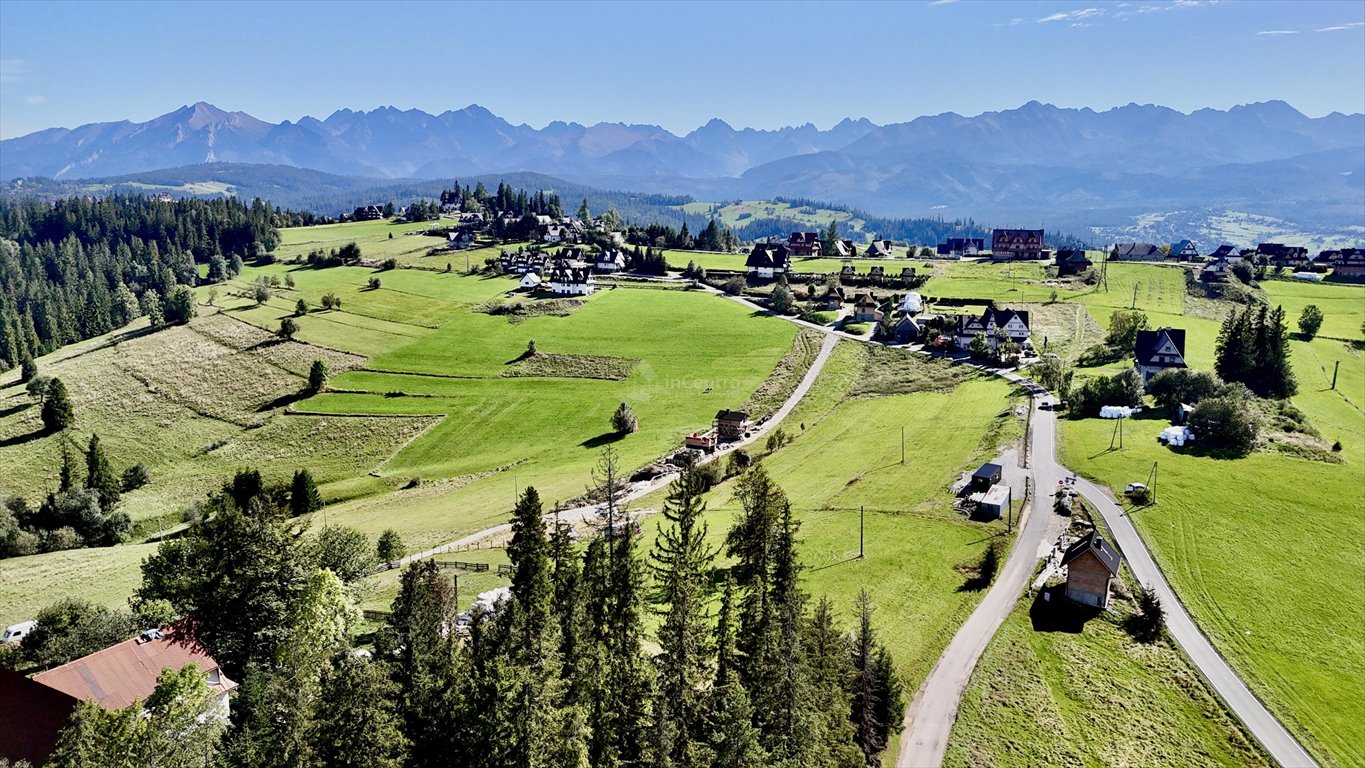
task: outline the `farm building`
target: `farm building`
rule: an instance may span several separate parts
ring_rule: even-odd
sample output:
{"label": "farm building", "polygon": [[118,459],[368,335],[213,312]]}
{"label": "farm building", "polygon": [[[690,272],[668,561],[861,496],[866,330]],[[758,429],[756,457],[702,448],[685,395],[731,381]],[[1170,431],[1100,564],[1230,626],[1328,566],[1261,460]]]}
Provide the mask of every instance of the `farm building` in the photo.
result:
{"label": "farm building", "polygon": [[1005,516],[1009,511],[1012,500],[1012,489],[1008,484],[999,483],[989,487],[983,496],[978,506],[978,514],[982,517],[988,519],[995,519]]}
{"label": "farm building", "polygon": [[976,256],[985,250],[983,238],[968,238],[948,237],[945,242],[937,244],[936,253],[939,257],[950,258],[960,258],[964,256]]}
{"label": "farm building", "polygon": [[1081,249],[1059,249],[1056,254],[1056,263],[1059,277],[1079,274],[1092,267],[1093,263],[1087,256],[1085,251]]}
{"label": "farm building", "polygon": [[1045,253],[1044,238],[1044,230],[1004,229],[994,229],[992,235],[992,261],[1000,261],[1044,258]]}
{"label": "farm building", "polygon": [[1150,383],[1151,378],[1161,371],[1172,368],[1187,368],[1184,356],[1185,346],[1185,330],[1163,327],[1156,330],[1141,330],[1137,332],[1135,351],[1135,366],[1143,381],[1144,386]]}
{"label": "farm building", "polygon": [[200,644],[181,634],[175,627],[168,627],[164,630],[149,630],[136,637],[34,676],[34,681],[82,700],[94,702],[107,709],[122,709],[147,698],[155,688],[161,671],[166,668],[179,669],[191,663],[206,675],[209,689],[213,693],[215,714],[226,720],[229,714],[229,694],[238,685],[222,673],[218,664]]}
{"label": "farm building", "polygon": [[864,256],[868,258],[888,258],[892,257],[892,242],[889,240],[875,240],[865,249]]}
{"label": "farm building", "polygon": [[1150,243],[1116,243],[1111,251],[1111,258],[1122,261],[1162,261],[1165,257],[1158,246]]}
{"label": "farm building", "polygon": [[1081,604],[1107,609],[1111,580],[1118,575],[1121,561],[1120,555],[1095,529],[1091,531],[1068,547],[1061,560],[1062,565],[1067,567],[1065,590],[1066,597]]}
{"label": "farm building", "polygon": [[993,352],[997,346],[997,330],[1003,331],[1005,338],[1021,345],[1027,345],[1030,333],[1028,312],[1006,309],[986,308],[981,316],[962,315],[958,317],[958,325],[956,337],[957,345],[963,349],[967,349],[977,334],[984,334]]}
{"label": "farm building", "polygon": [[819,234],[815,232],[792,232],[787,242],[787,249],[792,257],[817,257],[821,255],[821,245]]}
{"label": "farm building", "polygon": [[714,426],[717,435],[723,440],[741,440],[750,427],[749,415],[744,411],[721,410],[716,414]]}
{"label": "farm building", "polygon": [[789,251],[785,245],[778,243],[755,244],[746,261],[746,269],[750,277],[767,280],[775,279],[779,275],[791,270]]}
{"label": "farm building", "polygon": [[1000,483],[1003,474],[1003,470],[1002,466],[994,463],[985,463],[972,474],[971,489],[974,491],[986,491],[992,486]]}
{"label": "farm building", "polygon": [[561,266],[552,269],[549,274],[550,292],[561,295],[589,295],[595,291],[596,285],[591,271],[585,267]]}
{"label": "farm building", "polygon": [[1169,257],[1178,261],[1191,262],[1199,261],[1201,258],[1196,245],[1191,240],[1185,239],[1171,245]]}

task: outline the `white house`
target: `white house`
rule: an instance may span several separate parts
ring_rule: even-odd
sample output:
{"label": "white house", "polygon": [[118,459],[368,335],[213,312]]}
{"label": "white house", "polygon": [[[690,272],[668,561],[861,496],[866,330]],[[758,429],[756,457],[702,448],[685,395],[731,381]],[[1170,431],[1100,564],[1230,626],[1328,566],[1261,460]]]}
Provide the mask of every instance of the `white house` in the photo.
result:
{"label": "white house", "polygon": [[602,273],[614,273],[625,269],[625,256],[621,251],[614,249],[607,249],[600,252],[595,260],[594,267],[595,271]]}
{"label": "white house", "polygon": [[1172,368],[1187,368],[1184,356],[1185,344],[1185,330],[1163,327],[1153,331],[1143,330],[1137,332],[1135,355],[1135,366],[1143,381],[1144,387],[1149,384],[1151,378],[1161,371]]}
{"label": "white house", "polygon": [[790,261],[789,252],[785,244],[775,243],[763,243],[754,245],[746,261],[746,268],[749,275],[766,280],[774,279],[779,275],[790,271]]}
{"label": "white house", "polygon": [[552,269],[549,274],[550,292],[559,295],[590,295],[597,289],[591,270],[584,267],[573,267],[560,265]]}
{"label": "white house", "polygon": [[980,317],[967,315],[959,316],[956,338],[957,347],[967,350],[977,334],[984,334],[991,350],[995,352],[998,335],[1002,335],[1007,339],[1025,347],[1029,346],[1029,312],[1007,309],[986,308]]}
{"label": "white house", "polygon": [[554,244],[563,241],[564,230],[561,226],[552,225],[547,228],[543,238],[544,242]]}
{"label": "white house", "polygon": [[527,272],[520,281],[519,287],[528,291],[537,289],[541,286],[542,282],[540,275],[534,272]]}

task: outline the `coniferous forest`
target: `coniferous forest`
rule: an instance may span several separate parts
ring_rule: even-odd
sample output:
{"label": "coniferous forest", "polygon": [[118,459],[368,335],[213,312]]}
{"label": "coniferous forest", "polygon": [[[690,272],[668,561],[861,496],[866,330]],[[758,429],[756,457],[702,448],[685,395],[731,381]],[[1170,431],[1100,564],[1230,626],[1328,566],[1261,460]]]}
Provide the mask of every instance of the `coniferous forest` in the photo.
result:
{"label": "coniferous forest", "polygon": [[[877,637],[869,599],[841,607],[813,599],[801,588],[797,523],[786,495],[757,464],[736,483],[743,512],[720,546],[709,544],[702,495],[709,484],[704,472],[689,468],[670,486],[659,537],[651,552],[641,551],[638,532],[618,516],[581,544],[545,510],[535,489],[525,488],[512,512],[510,596],[464,615],[455,581],[428,559],[406,566],[391,613],[373,637],[373,653],[350,652],[355,618],[344,577],[328,567],[327,549],[309,544],[280,496],[250,483],[234,483],[209,500],[207,516],[145,561],[135,608],[183,615],[229,676],[241,682],[227,729],[149,729],[129,735],[93,708],[81,712],[65,734],[55,765],[105,764],[91,749],[155,750],[183,755],[176,765],[281,766],[674,766],[876,766],[905,703],[889,654]],[[717,566],[722,553],[734,561],[727,570]]]}
{"label": "coniferous forest", "polygon": [[202,282],[218,282],[238,273],[244,260],[273,250],[278,242],[277,212],[259,199],[248,205],[231,199],[159,201],[148,197],[115,195],[103,199],[73,198],[52,202],[0,200],[0,370],[6,370],[73,342],[100,335],[147,314],[173,323],[187,321],[188,288]]}

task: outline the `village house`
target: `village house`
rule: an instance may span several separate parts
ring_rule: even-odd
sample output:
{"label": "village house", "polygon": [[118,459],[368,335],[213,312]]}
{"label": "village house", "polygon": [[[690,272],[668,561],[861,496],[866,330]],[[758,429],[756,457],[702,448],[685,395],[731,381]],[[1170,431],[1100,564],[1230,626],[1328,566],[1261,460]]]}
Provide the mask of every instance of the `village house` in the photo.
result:
{"label": "village house", "polygon": [[1137,332],[1135,348],[1135,366],[1142,379],[1144,387],[1150,383],[1151,378],[1161,371],[1172,368],[1187,368],[1184,356],[1185,346],[1185,330],[1163,327],[1156,330],[1141,330]]}
{"label": "village house", "polygon": [[834,245],[835,251],[834,256],[841,258],[852,258],[858,256],[858,250],[856,244],[851,240],[844,239],[836,241]]}
{"label": "village house", "polygon": [[983,238],[971,238],[949,237],[945,242],[937,244],[936,249],[937,256],[952,259],[956,259],[965,256],[976,256],[985,250]]}
{"label": "village house", "polygon": [[545,243],[556,244],[566,240],[564,227],[556,225],[551,225],[546,228],[545,233],[542,238]]}
{"label": "village house", "polygon": [[853,313],[850,320],[855,323],[869,322],[874,323],[879,322],[883,318],[883,313],[873,293],[859,293],[855,300]]}
{"label": "village house", "polygon": [[1070,545],[1062,556],[1061,564],[1067,568],[1067,574],[1064,591],[1066,597],[1081,604],[1100,608],[1108,608],[1110,586],[1113,580],[1119,573],[1121,558],[1117,551],[1094,529]]}
{"label": "village house", "polygon": [[1220,283],[1229,281],[1232,275],[1232,265],[1242,260],[1237,257],[1220,257],[1210,259],[1200,270],[1199,279],[1204,282],[1213,282]]}
{"label": "village house", "polygon": [[893,327],[895,342],[899,344],[909,344],[918,341],[924,331],[919,321],[909,314],[902,314]]}
{"label": "village house", "polygon": [[383,207],[375,205],[357,206],[353,212],[353,220],[360,221],[378,220],[383,218]]}
{"label": "village house", "polygon": [[537,272],[526,272],[523,276],[519,283],[519,288],[529,291],[534,291],[540,288],[542,284],[542,279]]}
{"label": "village house", "polygon": [[840,279],[847,279],[856,278],[856,267],[851,264],[844,264],[840,270]]}
{"label": "village house", "polygon": [[870,267],[869,274],[869,278],[877,282],[882,282],[885,278],[885,268],[881,265],[874,265]]}
{"label": "village house", "polygon": [[713,427],[716,433],[720,439],[730,441],[739,440],[743,438],[750,428],[749,416],[746,412],[730,410],[720,410],[716,415]]}
{"label": "village house", "polygon": [[1298,246],[1288,246],[1277,243],[1262,243],[1257,245],[1256,252],[1257,256],[1262,258],[1271,266],[1294,271],[1309,269],[1311,263],[1307,248]]}
{"label": "village house", "polygon": [[916,277],[917,273],[915,268],[911,267],[903,267],[900,276],[901,280],[907,282],[913,281]]}
{"label": "village house", "polygon": [[889,258],[893,256],[892,248],[893,248],[891,240],[875,240],[865,249],[864,256],[867,258]]}
{"label": "village house", "polygon": [[1006,340],[1015,342],[1026,348],[1029,344],[1029,312],[1007,309],[986,308],[980,316],[966,315],[959,315],[956,337],[957,346],[962,349],[968,349],[973,339],[979,334],[984,334],[992,352],[996,351],[998,336],[1003,336]]}
{"label": "village house", "polygon": [[1184,262],[1198,262],[1201,258],[1196,245],[1191,240],[1185,239],[1171,245],[1169,258]]}
{"label": "village house", "polygon": [[594,270],[599,273],[611,274],[624,270],[626,263],[625,256],[621,251],[614,249],[604,249],[598,255],[594,263]]}
{"label": "village house", "polygon": [[823,299],[823,307],[825,311],[838,311],[842,309],[843,305],[847,301],[846,296],[841,286],[835,285],[829,287]]}
{"label": "village house", "polygon": [[994,229],[992,233],[992,261],[1040,259],[1045,257],[1044,230],[1006,229]]}
{"label": "village house", "polygon": [[212,715],[227,720],[230,712],[229,694],[238,685],[223,674],[218,664],[202,646],[173,626],[160,630],[147,630],[139,636],[36,675],[32,680],[81,700],[94,702],[107,709],[121,709],[146,700],[156,687],[158,677],[164,668],[179,669],[191,663],[206,675],[208,686],[213,695]]}
{"label": "village house", "polygon": [[1088,258],[1085,250],[1079,249],[1063,248],[1056,251],[1056,263],[1059,277],[1071,276],[1083,273],[1093,266],[1093,262]]}
{"label": "village house", "polygon": [[1331,259],[1327,263],[1331,268],[1333,277],[1346,279],[1354,281],[1365,279],[1365,248],[1346,248],[1335,252]]}
{"label": "village house", "polygon": [[1236,263],[1242,260],[1240,252],[1235,246],[1224,243],[1207,256],[1210,260],[1219,259],[1227,259],[1232,263]]}
{"label": "village house", "polygon": [[12,765],[25,764],[33,766],[45,766],[56,748],[63,731],[80,701],[73,696],[37,682],[16,671],[0,666],[0,722],[3,726],[0,741],[0,758]]}
{"label": "village house", "polygon": [[1116,243],[1111,250],[1110,258],[1121,261],[1163,261],[1165,256],[1157,245],[1146,243]]}
{"label": "village house", "polygon": [[568,266],[561,263],[550,270],[548,279],[551,292],[558,295],[591,295],[597,288],[591,271],[588,267]]}
{"label": "village house", "polygon": [[785,245],[778,243],[763,243],[754,245],[746,261],[746,270],[750,277],[766,280],[774,279],[779,275],[789,272],[791,268],[789,253]]}
{"label": "village house", "polygon": [[817,257],[821,255],[821,245],[819,234],[815,232],[791,232],[787,244],[787,248],[792,258],[807,257]]}

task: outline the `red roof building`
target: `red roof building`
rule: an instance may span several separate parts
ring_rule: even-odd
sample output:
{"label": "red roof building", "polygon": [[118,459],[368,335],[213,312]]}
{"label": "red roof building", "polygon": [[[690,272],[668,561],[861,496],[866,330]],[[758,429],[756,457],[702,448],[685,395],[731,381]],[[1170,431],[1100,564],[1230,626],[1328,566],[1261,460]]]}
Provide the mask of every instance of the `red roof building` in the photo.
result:
{"label": "red roof building", "polygon": [[35,676],[32,680],[82,700],[93,701],[109,709],[122,709],[145,699],[154,691],[159,674],[166,668],[178,670],[189,664],[194,664],[206,675],[209,687],[225,705],[228,693],[237,687],[237,683],[227,678],[202,646],[186,636],[180,636],[175,628],[169,627],[163,631],[151,630],[136,638],[123,642]]}

